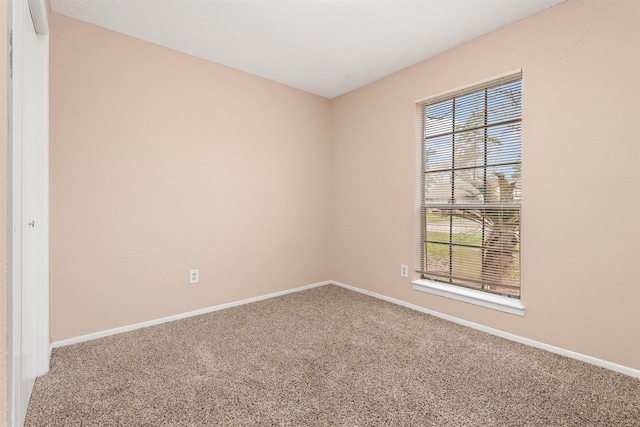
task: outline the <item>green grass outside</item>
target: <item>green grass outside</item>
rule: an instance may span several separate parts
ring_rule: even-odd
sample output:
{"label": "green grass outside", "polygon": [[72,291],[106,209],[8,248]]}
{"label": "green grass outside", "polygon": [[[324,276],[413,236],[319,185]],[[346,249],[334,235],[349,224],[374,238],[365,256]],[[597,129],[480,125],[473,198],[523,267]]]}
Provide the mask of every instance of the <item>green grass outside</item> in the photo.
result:
{"label": "green grass outside", "polygon": [[[453,243],[457,243],[478,246],[482,246],[482,238],[481,234],[473,233],[453,233],[452,238]],[[449,233],[443,232],[434,232],[428,231],[427,236],[428,240],[445,243],[449,244]],[[440,247],[444,247],[443,245],[429,244]]]}
{"label": "green grass outside", "polygon": [[426,217],[426,221],[427,223],[431,223],[443,221],[448,221],[449,217],[447,216],[437,215],[431,214],[427,214]]}
{"label": "green grass outside", "polygon": [[[482,249],[478,248],[460,247],[452,247],[452,253],[454,260],[454,268],[453,275],[466,276],[471,278],[480,279],[482,272]],[[449,262],[449,234],[444,232],[427,232],[429,240],[441,242],[446,244],[427,243],[427,257],[436,265],[443,267],[447,266]],[[473,233],[454,233],[452,242],[478,246],[482,245],[482,235]],[[461,268],[464,272],[456,272],[457,268]],[[519,249],[519,243],[516,248]]]}
{"label": "green grass outside", "polygon": [[[465,271],[464,275],[469,275],[474,278],[479,278],[481,273],[482,253],[481,249],[477,249],[465,247],[452,247],[454,259],[467,261],[461,262],[454,262],[454,266],[464,266]],[[449,255],[449,247],[447,244],[427,243],[427,256],[434,264],[443,266],[448,265]],[[475,234],[457,233],[453,235],[453,242],[479,246],[482,242],[481,235]],[[431,240],[447,243],[449,242],[449,234],[440,232],[428,232],[428,238]],[[454,274],[462,275],[462,272],[458,273],[454,270]]]}

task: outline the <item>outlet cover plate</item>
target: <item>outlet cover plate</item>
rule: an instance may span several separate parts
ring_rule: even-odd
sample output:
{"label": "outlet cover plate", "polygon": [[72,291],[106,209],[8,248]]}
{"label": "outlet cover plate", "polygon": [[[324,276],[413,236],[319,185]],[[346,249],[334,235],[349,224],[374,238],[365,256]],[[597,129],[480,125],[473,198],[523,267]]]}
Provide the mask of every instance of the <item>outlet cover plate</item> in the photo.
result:
{"label": "outlet cover plate", "polygon": [[199,270],[197,269],[191,269],[189,272],[189,283],[191,284],[195,284],[199,283]]}
{"label": "outlet cover plate", "polygon": [[400,276],[403,277],[408,278],[409,272],[409,270],[408,265],[402,264],[400,266]]}

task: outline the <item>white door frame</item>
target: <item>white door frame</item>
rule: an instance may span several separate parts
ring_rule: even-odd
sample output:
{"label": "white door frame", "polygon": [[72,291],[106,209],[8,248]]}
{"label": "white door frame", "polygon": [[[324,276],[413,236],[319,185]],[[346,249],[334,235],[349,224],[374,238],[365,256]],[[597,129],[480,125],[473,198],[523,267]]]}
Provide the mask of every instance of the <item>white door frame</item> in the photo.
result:
{"label": "white door frame", "polygon": [[[8,320],[8,426],[23,426],[29,399],[36,377],[48,372],[50,355],[49,316],[49,215],[48,119],[49,113],[48,90],[48,65],[49,39],[45,4],[43,0],[9,0],[7,4],[7,21],[9,46],[8,115],[9,132],[8,145],[9,214],[8,223],[8,267],[9,273]],[[25,99],[24,93],[26,85],[36,85],[37,101]],[[25,191],[32,191],[27,195],[32,195],[35,188],[35,206],[23,206],[26,200]],[[25,56],[28,52],[31,67],[35,58],[37,71],[30,69],[25,73]],[[30,137],[36,141],[25,147],[24,130],[27,126]],[[30,242],[34,245],[25,245],[27,233],[35,233]],[[26,46],[36,51],[25,52],[24,43],[28,35],[30,43]],[[33,22],[37,22],[38,31],[46,33],[34,36]],[[36,161],[31,167],[24,167],[26,161]],[[28,91],[33,94],[33,86],[27,86]],[[26,18],[27,14],[31,16],[32,21]]]}

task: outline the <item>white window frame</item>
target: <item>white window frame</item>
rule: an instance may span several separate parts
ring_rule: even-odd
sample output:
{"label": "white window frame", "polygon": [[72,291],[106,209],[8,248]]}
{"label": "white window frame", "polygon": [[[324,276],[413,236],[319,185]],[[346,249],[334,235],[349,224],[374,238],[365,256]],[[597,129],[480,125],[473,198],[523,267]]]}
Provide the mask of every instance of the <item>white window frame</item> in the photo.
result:
{"label": "white window frame", "polygon": [[[423,278],[412,280],[413,289],[446,298],[524,317],[525,307],[522,301],[522,292],[519,299],[456,285]],[[438,98],[452,98],[491,86],[502,81],[512,81],[518,78],[522,78],[522,69],[513,71],[445,92],[426,97],[416,101],[417,133],[417,190],[416,205],[417,209],[416,234],[416,252],[417,256],[416,265],[421,266],[421,247],[423,243],[421,214],[424,201],[423,180],[423,143],[422,126],[423,114],[422,110],[425,102]]]}

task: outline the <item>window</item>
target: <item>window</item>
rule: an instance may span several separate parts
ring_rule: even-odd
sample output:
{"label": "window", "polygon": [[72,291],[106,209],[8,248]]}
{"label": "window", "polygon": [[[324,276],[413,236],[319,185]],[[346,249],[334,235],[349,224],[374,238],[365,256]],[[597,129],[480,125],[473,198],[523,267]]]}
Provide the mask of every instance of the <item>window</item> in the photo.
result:
{"label": "window", "polygon": [[517,73],[418,103],[419,134],[422,153],[420,183],[420,278],[512,298],[520,299],[521,140],[521,74]]}

